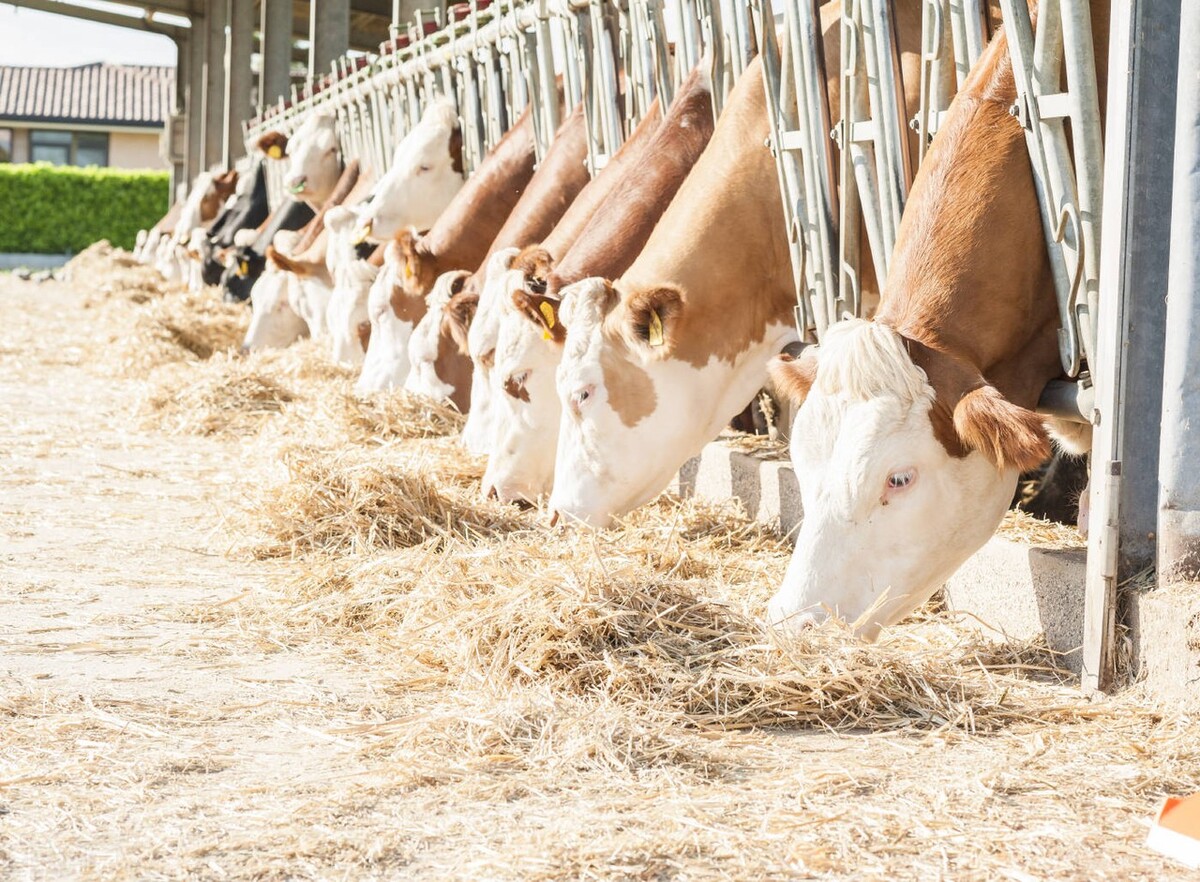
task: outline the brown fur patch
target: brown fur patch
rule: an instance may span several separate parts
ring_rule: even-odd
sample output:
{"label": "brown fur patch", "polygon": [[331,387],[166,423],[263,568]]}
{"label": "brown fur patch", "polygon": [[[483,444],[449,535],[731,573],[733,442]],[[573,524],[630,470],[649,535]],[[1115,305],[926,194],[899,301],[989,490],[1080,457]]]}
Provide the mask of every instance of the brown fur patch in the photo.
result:
{"label": "brown fur patch", "polygon": [[266,253],[268,261],[281,270],[303,277],[314,274],[317,265],[312,261],[297,260],[281,253],[272,246],[268,246]]}
{"label": "brown fur patch", "polygon": [[806,398],[816,377],[818,364],[816,355],[798,359],[785,353],[781,353],[771,360],[768,366],[769,375],[777,395],[799,407]]}
{"label": "brown fur patch", "polygon": [[371,334],[371,322],[368,320],[357,323],[356,331],[357,337],[360,343],[363,353],[367,351]]}
{"label": "brown fur patch", "polygon": [[435,371],[439,379],[453,389],[449,397],[461,413],[466,413],[469,409],[473,370],[473,364],[470,358],[462,353],[456,343],[442,328],[438,338],[438,350],[435,362]]}
{"label": "brown fur patch", "polygon": [[525,247],[514,258],[509,268],[520,271],[524,275],[531,290],[536,291],[539,283],[542,290],[537,293],[544,292],[546,280],[553,268],[554,262],[550,252],[539,244]]}
{"label": "brown fur patch", "polygon": [[[255,145],[259,151],[271,158],[276,158],[281,159],[287,156],[288,136],[278,131],[270,131],[260,136]],[[270,150],[273,146],[279,148],[279,157],[271,157]]]}
{"label": "brown fur patch", "polygon": [[[566,340],[566,329],[561,320],[559,312],[560,300],[519,289],[513,292],[512,297],[513,305],[544,334],[561,346]],[[550,316],[546,316],[546,310],[550,311]]]}
{"label": "brown fur patch", "polygon": [[1015,468],[1022,472],[1037,468],[1051,456],[1051,445],[1044,421],[1035,413],[1007,401],[993,385],[983,385],[965,394],[954,407],[953,418],[955,430],[966,448],[980,452],[999,469]]}
{"label": "brown fur patch", "polygon": [[663,338],[660,351],[670,353],[674,344],[673,330],[683,310],[683,302],[679,291],[672,287],[661,287],[637,292],[630,297],[626,305],[630,331],[634,337],[652,348],[656,348],[651,341],[651,327],[654,315],[657,315],[662,328]]}
{"label": "brown fur patch", "polygon": [[610,405],[625,426],[632,427],[655,411],[657,402],[652,380],[646,371],[627,357],[619,357],[610,346],[604,346],[601,352],[601,364],[603,381]]}
{"label": "brown fur patch", "polygon": [[519,384],[511,376],[504,379],[503,388],[506,393],[513,398],[527,403],[531,400],[528,391],[523,383]]}
{"label": "brown fur patch", "polygon": [[442,320],[442,332],[450,337],[463,355],[469,356],[468,337],[470,326],[478,309],[479,297],[477,292],[467,287],[468,279],[465,274],[452,283],[452,296],[443,309]]}
{"label": "brown fur patch", "polygon": [[449,141],[449,153],[453,171],[461,175],[464,173],[463,152],[463,138],[461,128],[457,125],[452,129]]}

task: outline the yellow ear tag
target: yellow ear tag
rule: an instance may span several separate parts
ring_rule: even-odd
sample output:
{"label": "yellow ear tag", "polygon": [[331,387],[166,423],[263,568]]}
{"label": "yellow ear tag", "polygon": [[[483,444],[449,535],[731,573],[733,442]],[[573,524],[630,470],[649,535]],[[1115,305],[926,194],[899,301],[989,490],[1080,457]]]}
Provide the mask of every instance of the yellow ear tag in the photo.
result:
{"label": "yellow ear tag", "polygon": [[282,158],[283,154],[281,147],[277,144],[273,144],[268,148],[267,155],[273,159],[278,159]]}
{"label": "yellow ear tag", "polygon": [[651,311],[648,326],[648,341],[650,346],[655,347],[659,347],[664,345],[664,333],[661,318],[656,311]]}
{"label": "yellow ear tag", "polygon": [[544,319],[545,323],[547,329],[553,329],[556,323],[553,307],[548,303],[544,301],[539,304],[539,310]]}
{"label": "yellow ear tag", "polygon": [[248,273],[248,262],[243,260],[239,263],[238,270],[238,275],[241,277],[245,277]]}
{"label": "yellow ear tag", "polygon": [[413,270],[412,265],[411,258],[406,260],[404,271],[405,278],[408,279],[413,276]]}
{"label": "yellow ear tag", "polygon": [[372,224],[368,222],[362,226],[355,232],[353,242],[354,245],[360,245],[365,241],[371,232]]}

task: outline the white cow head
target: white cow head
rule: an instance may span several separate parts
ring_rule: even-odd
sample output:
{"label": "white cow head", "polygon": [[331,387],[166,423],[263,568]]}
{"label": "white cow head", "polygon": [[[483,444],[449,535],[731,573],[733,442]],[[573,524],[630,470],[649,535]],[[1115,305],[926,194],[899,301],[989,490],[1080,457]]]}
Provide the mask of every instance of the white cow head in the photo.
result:
{"label": "white cow head", "polygon": [[252,312],[251,321],[242,345],[242,352],[270,348],[283,348],[308,334],[308,326],[292,307],[288,296],[289,274],[268,262],[259,278],[255,282],[250,293]]}
{"label": "white cow head", "polygon": [[554,481],[556,452],[562,408],[555,384],[555,375],[561,361],[566,334],[557,299],[526,291],[524,272],[510,272],[510,294],[501,304],[501,315],[491,376],[494,440],[482,484],[484,496],[492,494],[504,502],[522,499],[533,503],[550,494]]}
{"label": "white cow head", "polygon": [[462,443],[472,454],[483,455],[491,453],[494,436],[493,398],[490,387],[491,377],[504,301],[508,296],[509,268],[518,251],[515,247],[499,250],[489,258],[476,312],[468,332],[468,352],[473,362],[470,408],[462,434]]}
{"label": "white cow head", "polygon": [[286,139],[288,166],[283,179],[283,185],[294,198],[308,203],[318,209],[333,193],[342,171],[335,117],[328,113],[317,113],[307,118],[292,136]]}
{"label": "white cow head", "polygon": [[362,363],[364,355],[359,326],[368,320],[368,298],[371,285],[379,274],[379,268],[359,257],[359,248],[354,243],[354,229],[358,222],[357,216],[351,209],[339,206],[326,212],[326,229],[329,237],[326,262],[334,282],[327,307],[326,322],[331,340],[333,359],[339,363],[353,365]]}
{"label": "white cow head", "polygon": [[375,186],[369,201],[362,210],[362,234],[377,242],[388,242],[403,228],[429,229],[464,183],[461,155],[461,133],[453,103],[448,99],[440,99],[427,108],[419,124],[408,133],[397,147],[391,167]]}
{"label": "white cow head", "polygon": [[[682,464],[701,450],[752,399],[765,381],[767,361],[795,336],[791,322],[751,301],[739,308],[737,297],[705,308],[693,305],[673,286],[650,287],[624,298],[603,279],[587,279],[563,289],[562,320],[570,330],[556,379],[562,410],[551,507],[556,515],[602,527],[663,491]],[[728,310],[742,308],[742,315],[731,315]]]}
{"label": "white cow head", "polygon": [[383,266],[370,287],[367,300],[367,316],[370,323],[370,334],[361,374],[355,386],[356,392],[361,395],[404,387],[410,368],[408,352],[409,342],[420,315],[397,316],[393,308],[392,297],[404,268],[406,259],[398,243],[393,241],[386,247]]}
{"label": "white cow head", "polygon": [[903,337],[885,324],[849,319],[828,330],[818,352],[806,351],[799,360],[778,360],[771,369],[778,389],[795,401],[802,401],[793,428],[790,453],[800,486],[804,515],[795,550],[782,587],[769,604],[770,622],[787,626],[822,620],[834,614],[855,625],[860,636],[873,640],[880,628],[897,622],[930,597],[993,532],[1010,502],[1020,470],[1036,466],[1049,455],[1049,440],[1040,417],[1008,401],[968,364]]}
{"label": "white cow head", "polygon": [[414,330],[408,345],[410,369],[404,385],[406,391],[428,397],[436,401],[454,400],[462,409],[466,409],[464,392],[470,376],[468,369],[465,376],[458,376],[458,362],[465,360],[465,356],[456,357],[456,345],[445,330],[446,308],[454,295],[459,293],[470,274],[464,271],[452,271],[440,275],[427,298],[428,310]]}

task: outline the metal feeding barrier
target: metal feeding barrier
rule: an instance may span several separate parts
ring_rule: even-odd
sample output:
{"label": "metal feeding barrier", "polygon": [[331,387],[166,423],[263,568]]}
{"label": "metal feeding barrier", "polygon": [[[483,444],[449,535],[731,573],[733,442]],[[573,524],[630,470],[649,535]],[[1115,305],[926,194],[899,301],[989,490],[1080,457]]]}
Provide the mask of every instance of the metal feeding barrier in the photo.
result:
{"label": "metal feeding barrier", "polygon": [[[446,16],[417,13],[410,26],[394,29],[378,55],[338,59],[328,75],[315,78],[244,125],[247,139],[255,139],[271,129],[290,135],[315,114],[332,114],[343,161],[356,159],[379,174],[389,169],[397,145],[433,100],[446,95],[454,101],[462,126],[464,167],[470,174],[526,108],[531,111],[538,160],[544,156],[567,110],[582,102],[588,136],[590,172],[599,172],[660,95],[668,104],[686,73],[704,58],[711,59],[716,107],[754,54],[749,19],[740,0],[687,0],[634,0],[535,0],[525,3],[473,1],[448,8]],[[268,190],[272,208],[284,198],[280,163],[268,165]],[[674,41],[668,29],[668,13],[673,14]]]}
{"label": "metal feeding barrier", "polygon": [[[846,0],[840,13],[840,58],[825,58],[819,0],[780,0],[781,16],[768,0],[754,0],[770,120],[770,146],[776,159],[797,293],[796,324],[803,340],[817,342],[828,326],[845,315],[864,315],[862,275],[867,260],[880,288],[885,280],[909,186],[954,97],[986,45],[989,28],[984,0],[926,0],[922,3],[919,98],[915,116],[907,119],[894,5],[890,0]],[[1024,0],[1001,0],[1019,96],[1011,111],[1025,129],[1061,315],[1060,347],[1064,372],[1079,383],[1051,383],[1042,399],[1042,410],[1060,418],[1088,421],[1092,412],[1086,362],[1094,357],[1099,261],[1099,226],[1103,155],[1089,10],[1086,0],[1041,0],[1036,35]],[[837,62],[838,107],[830,107],[828,65]],[[907,129],[917,132],[917,156],[911,156]]]}

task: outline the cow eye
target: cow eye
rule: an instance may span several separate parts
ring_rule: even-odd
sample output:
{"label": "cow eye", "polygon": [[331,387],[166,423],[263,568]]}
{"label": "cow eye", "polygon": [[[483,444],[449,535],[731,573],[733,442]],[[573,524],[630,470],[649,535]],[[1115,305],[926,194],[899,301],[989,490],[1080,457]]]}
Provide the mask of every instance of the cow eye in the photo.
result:
{"label": "cow eye", "polygon": [[431,166],[427,165],[420,165],[419,168],[419,172],[423,173],[427,173],[431,170]]}
{"label": "cow eye", "polygon": [[916,475],[915,469],[906,469],[889,474],[887,481],[887,489],[894,491],[905,489],[915,481]]}

